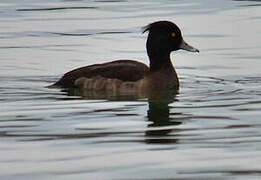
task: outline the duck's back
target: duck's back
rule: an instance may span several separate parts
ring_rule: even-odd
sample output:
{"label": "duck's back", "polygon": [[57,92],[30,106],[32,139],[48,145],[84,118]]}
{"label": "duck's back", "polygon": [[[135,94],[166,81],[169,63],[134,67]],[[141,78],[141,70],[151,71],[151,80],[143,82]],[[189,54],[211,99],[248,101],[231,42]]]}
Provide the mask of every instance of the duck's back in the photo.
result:
{"label": "duck's back", "polygon": [[122,81],[128,81],[132,82],[137,81],[143,78],[149,71],[149,67],[146,65],[142,63],[132,60],[116,60],[118,61],[113,61],[108,63],[100,64],[96,64],[79,68],[66,73],[61,79],[51,86],[56,86],[70,88],[75,86],[75,84],[74,84],[76,80],[82,77],[91,78],[99,76],[106,78],[114,79],[118,79]]}

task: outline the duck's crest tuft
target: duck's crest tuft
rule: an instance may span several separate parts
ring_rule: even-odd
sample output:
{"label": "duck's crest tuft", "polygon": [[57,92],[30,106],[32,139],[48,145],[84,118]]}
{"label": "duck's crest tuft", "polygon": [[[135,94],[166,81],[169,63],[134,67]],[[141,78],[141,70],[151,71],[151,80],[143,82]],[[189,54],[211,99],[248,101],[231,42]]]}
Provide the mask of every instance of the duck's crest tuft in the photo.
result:
{"label": "duck's crest tuft", "polygon": [[143,27],[142,28],[142,33],[146,33],[145,32],[150,30],[151,26],[151,24],[149,24]]}
{"label": "duck's crest tuft", "polygon": [[177,25],[169,21],[158,21],[151,23],[146,26],[145,25],[142,29],[144,34],[146,31],[150,31],[151,29],[158,28],[164,28],[162,27],[167,28],[172,28],[172,27]]}

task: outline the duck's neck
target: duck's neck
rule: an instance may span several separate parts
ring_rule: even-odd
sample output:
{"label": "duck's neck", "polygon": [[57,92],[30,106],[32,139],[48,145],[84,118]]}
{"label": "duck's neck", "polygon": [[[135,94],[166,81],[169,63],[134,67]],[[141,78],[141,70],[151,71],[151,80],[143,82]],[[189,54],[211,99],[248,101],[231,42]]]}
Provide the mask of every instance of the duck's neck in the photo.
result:
{"label": "duck's neck", "polygon": [[160,54],[150,54],[149,52],[148,56],[149,54],[150,64],[150,71],[153,72],[158,71],[164,69],[170,71],[175,71],[170,58],[170,53]]}

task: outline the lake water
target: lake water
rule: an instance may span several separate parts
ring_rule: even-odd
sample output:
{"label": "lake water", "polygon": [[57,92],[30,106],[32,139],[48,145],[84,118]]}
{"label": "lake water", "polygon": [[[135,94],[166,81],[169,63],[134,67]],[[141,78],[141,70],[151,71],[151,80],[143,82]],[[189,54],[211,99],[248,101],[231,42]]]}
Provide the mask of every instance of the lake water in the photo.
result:
{"label": "lake water", "polygon": [[[261,25],[261,1],[205,0],[192,1],[186,0],[138,1],[115,0],[110,1],[66,0],[1,0],[0,5],[0,166],[0,179],[56,179],[96,179],[107,180],[112,179],[167,180],[222,180],[226,179],[255,180],[261,179]],[[155,100],[142,97],[87,96],[57,89],[49,89],[44,87],[56,81],[66,72],[75,68],[95,63],[100,63],[118,59],[135,59],[148,64],[148,60],[145,49],[146,35],[141,33],[141,27],[157,20],[170,20],[179,25],[187,42],[200,50],[199,54],[180,51],[172,53],[172,59],[180,79],[181,87],[177,95],[169,94]]]}

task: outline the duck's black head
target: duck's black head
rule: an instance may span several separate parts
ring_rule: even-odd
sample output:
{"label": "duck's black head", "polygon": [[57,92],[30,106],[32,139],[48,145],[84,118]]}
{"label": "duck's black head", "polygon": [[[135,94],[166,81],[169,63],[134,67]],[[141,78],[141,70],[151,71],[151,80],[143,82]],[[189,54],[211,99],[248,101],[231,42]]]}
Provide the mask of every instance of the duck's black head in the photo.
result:
{"label": "duck's black head", "polygon": [[159,21],[152,23],[144,27],[144,32],[148,31],[149,32],[147,42],[147,51],[151,61],[158,59],[162,61],[165,59],[169,59],[170,57],[170,53],[173,51],[177,50],[182,49],[193,52],[199,52],[199,50],[187,44],[183,39],[181,31],[177,25],[169,21]]}

